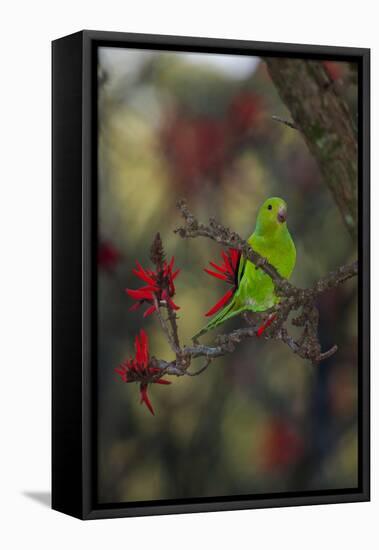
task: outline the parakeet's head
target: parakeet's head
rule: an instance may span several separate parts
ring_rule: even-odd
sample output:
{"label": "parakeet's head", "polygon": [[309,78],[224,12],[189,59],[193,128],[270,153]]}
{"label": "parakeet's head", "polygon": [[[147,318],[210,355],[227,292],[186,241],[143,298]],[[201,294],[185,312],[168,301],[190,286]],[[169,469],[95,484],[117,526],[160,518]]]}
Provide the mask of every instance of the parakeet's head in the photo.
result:
{"label": "parakeet's head", "polygon": [[272,233],[282,228],[286,227],[287,213],[287,204],[283,199],[276,197],[271,197],[265,201],[258,211],[257,224],[256,228],[259,233]]}

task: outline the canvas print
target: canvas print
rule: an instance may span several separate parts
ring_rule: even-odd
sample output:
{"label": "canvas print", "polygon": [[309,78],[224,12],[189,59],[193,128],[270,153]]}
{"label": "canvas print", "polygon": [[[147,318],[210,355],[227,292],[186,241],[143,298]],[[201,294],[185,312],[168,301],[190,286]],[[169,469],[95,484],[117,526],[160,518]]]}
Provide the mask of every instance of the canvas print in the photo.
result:
{"label": "canvas print", "polygon": [[359,483],[358,322],[358,202],[357,191],[358,65],[331,59],[308,59],[156,50],[100,46],[97,61],[97,171],[98,175],[97,340],[96,488],[98,504],[115,504],[251,496],[312,494],[357,488]]}

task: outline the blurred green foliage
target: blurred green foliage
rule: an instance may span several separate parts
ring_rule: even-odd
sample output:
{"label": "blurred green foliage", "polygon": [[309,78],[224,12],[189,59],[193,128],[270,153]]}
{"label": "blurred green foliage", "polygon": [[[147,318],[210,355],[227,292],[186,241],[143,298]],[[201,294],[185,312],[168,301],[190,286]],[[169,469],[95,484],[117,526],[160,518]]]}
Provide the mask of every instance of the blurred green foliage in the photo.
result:
{"label": "blurred green foliage", "polygon": [[[313,368],[279,342],[247,341],[232,355],[215,361],[205,373],[195,378],[173,378],[172,386],[152,386],[149,391],[157,416],[153,417],[139,402],[138,385],[121,383],[113,369],[133,353],[134,337],[142,326],[149,335],[151,354],[168,360],[173,356],[154,315],[144,320],[141,311],[128,312],[132,303],[123,290],[140,286],[132,271],[136,260],[149,266],[149,248],[156,232],[161,232],[168,259],[173,255],[182,272],[176,281],[181,341],[189,343],[191,337],[205,322],[204,314],[226,290],[202,271],[210,260],[218,261],[221,249],[208,240],[182,241],[172,230],[181,223],[174,203],[184,197],[201,220],[213,216],[246,237],[253,232],[258,205],[268,196],[282,196],[289,205],[289,226],[297,246],[298,258],[292,282],[306,287],[328,271],[356,257],[356,252],[342,223],[338,211],[299,133],[272,120],[271,114],[290,118],[259,59],[235,57],[234,64],[219,55],[216,62],[187,54],[110,49],[101,49],[99,64],[99,253],[98,452],[99,456],[98,491],[101,503],[356,487],[357,481],[357,301],[356,281],[352,281],[320,298],[320,338],[324,349],[335,343],[340,347],[336,356]],[[235,319],[220,331],[240,326],[243,321]],[[343,64],[333,67],[344,72]]]}

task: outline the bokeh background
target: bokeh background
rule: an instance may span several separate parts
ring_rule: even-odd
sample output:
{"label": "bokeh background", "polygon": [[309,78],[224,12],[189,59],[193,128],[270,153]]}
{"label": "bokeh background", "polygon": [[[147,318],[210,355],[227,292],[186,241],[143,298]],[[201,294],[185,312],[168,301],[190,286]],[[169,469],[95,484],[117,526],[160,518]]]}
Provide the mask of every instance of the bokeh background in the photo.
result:
{"label": "bokeh background", "polygon": [[[184,197],[200,220],[213,216],[246,238],[253,232],[257,208],[268,196],[282,196],[290,207],[288,224],[297,247],[297,264],[291,281],[305,287],[330,270],[356,258],[357,251],[342,222],[338,210],[299,133],[273,120],[272,115],[290,118],[269,77],[264,63],[260,58],[111,48],[100,48],[98,69],[99,151],[98,354],[98,495],[101,503],[318,490],[356,487],[357,479],[357,281],[350,281],[320,298],[320,339],[324,350],[337,343],[339,352],[315,368],[295,355],[283,343],[249,339],[230,356],[216,360],[200,377],[171,378],[172,386],[151,386],[149,392],[156,414],[154,418],[140,402],[137,384],[124,384],[113,370],[134,352],[134,337],[143,327],[149,335],[151,355],[171,360],[172,353],[154,316],[142,319],[142,310],[128,312],[132,302],[123,289],[141,286],[132,272],[136,260],[149,267],[149,248],[156,232],[160,231],[169,260],[174,255],[176,264],[182,270],[176,284],[181,341],[186,342],[206,321],[204,314],[228,289],[222,282],[209,277],[203,270],[210,260],[220,262],[220,247],[205,239],[185,241],[172,232],[182,222],[174,203]],[[334,82],[339,83],[349,67],[325,60],[325,66]],[[353,84],[343,90],[352,110],[356,112],[356,88]],[[237,318],[218,330],[222,332],[242,325]],[[216,332],[208,334],[204,341],[212,341]]]}

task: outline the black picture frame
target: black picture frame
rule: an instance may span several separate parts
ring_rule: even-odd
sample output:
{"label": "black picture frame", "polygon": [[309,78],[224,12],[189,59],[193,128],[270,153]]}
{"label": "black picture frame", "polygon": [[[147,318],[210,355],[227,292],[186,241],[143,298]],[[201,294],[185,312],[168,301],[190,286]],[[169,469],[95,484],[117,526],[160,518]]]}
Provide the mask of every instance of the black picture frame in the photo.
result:
{"label": "black picture frame", "polygon": [[[368,49],[169,36],[93,31],[82,31],[52,42],[53,108],[52,145],[53,165],[52,173],[53,185],[53,275],[52,434],[52,508],[82,519],[89,519],[288,506],[366,501],[370,499],[370,238],[370,53]],[[307,494],[293,493],[217,498],[203,498],[175,501],[162,501],[98,506],[96,495],[96,345],[97,341],[96,324],[97,169],[97,48],[102,45],[181,51],[321,59],[326,56],[340,61],[355,60],[359,67],[359,331],[359,370],[358,381],[359,403],[359,484],[357,489],[315,491]]]}

